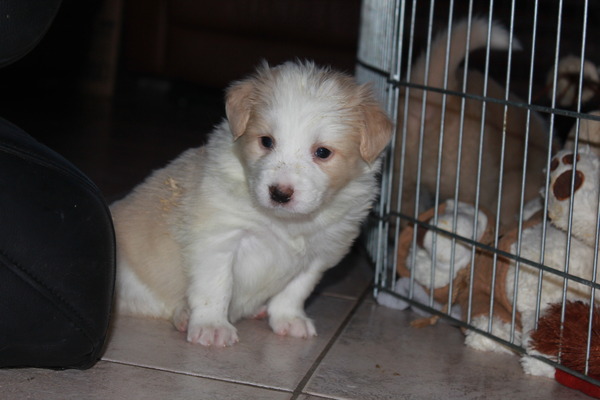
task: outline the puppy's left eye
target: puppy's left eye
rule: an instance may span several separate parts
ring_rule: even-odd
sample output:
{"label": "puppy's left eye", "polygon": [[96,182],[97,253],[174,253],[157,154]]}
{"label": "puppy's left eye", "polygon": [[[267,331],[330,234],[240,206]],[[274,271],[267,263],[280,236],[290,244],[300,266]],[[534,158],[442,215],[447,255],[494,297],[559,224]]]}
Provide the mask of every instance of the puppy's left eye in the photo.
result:
{"label": "puppy's left eye", "polygon": [[263,136],[259,138],[262,146],[267,149],[272,149],[274,146],[274,141],[271,137],[267,136]]}
{"label": "puppy's left eye", "polygon": [[323,160],[327,159],[331,156],[332,152],[332,151],[324,147],[320,147],[316,149],[314,153],[315,157],[316,157]]}

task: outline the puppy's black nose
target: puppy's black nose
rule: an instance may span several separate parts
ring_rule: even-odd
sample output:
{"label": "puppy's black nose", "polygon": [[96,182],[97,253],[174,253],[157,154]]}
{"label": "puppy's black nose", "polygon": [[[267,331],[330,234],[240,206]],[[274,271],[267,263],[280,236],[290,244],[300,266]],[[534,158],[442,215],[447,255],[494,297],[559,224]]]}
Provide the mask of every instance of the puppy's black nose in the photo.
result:
{"label": "puppy's black nose", "polygon": [[282,204],[286,203],[290,201],[294,192],[293,188],[289,187],[280,187],[276,185],[269,186],[270,197],[274,202]]}

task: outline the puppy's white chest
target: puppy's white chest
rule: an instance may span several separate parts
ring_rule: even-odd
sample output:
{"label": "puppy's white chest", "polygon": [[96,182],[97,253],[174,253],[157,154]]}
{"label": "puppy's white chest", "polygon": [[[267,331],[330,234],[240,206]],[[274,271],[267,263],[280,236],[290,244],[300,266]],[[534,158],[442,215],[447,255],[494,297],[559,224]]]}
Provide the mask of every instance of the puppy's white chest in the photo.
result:
{"label": "puppy's white chest", "polygon": [[234,272],[244,275],[271,275],[283,278],[290,277],[296,274],[298,269],[307,263],[307,238],[304,236],[292,236],[282,232],[267,230],[258,230],[256,231],[246,232],[239,242],[235,259]]}
{"label": "puppy's white chest", "polygon": [[278,232],[265,229],[264,230],[246,231],[239,242],[233,264],[233,291],[229,312],[230,320],[236,320],[241,317],[253,315],[272,297],[283,290],[287,284],[303,270],[309,262],[309,256],[307,250],[307,239],[303,236],[292,237],[284,232]]}
{"label": "puppy's white chest", "polygon": [[301,236],[293,237],[289,238],[289,247],[296,253],[301,254],[306,252],[306,241],[305,237],[300,235]]}

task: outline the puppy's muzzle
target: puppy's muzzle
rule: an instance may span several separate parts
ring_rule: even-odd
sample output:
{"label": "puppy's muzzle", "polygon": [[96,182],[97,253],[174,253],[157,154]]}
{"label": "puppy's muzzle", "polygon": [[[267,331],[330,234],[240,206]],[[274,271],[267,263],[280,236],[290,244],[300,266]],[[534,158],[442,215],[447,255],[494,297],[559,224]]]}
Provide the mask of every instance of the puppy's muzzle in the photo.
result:
{"label": "puppy's muzzle", "polygon": [[281,187],[277,185],[269,186],[269,191],[271,200],[277,203],[282,204],[288,203],[291,199],[293,195],[294,191],[292,187]]}

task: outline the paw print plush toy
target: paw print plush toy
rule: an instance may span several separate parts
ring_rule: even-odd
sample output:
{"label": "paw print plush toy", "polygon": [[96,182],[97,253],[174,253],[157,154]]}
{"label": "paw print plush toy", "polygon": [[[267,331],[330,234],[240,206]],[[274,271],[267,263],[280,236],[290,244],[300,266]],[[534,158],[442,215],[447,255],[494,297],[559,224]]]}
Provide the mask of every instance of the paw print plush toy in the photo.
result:
{"label": "paw print plush toy", "polygon": [[[505,295],[514,305],[518,323],[515,327],[509,322],[494,318],[492,325],[492,334],[523,346],[528,353],[521,360],[524,371],[529,374],[553,377],[555,368],[528,355],[540,355],[530,344],[530,335],[535,326],[536,318],[545,314],[552,303],[562,302],[564,286],[568,300],[589,300],[591,287],[583,282],[569,280],[565,286],[565,276],[580,278],[589,282],[593,279],[593,266],[600,180],[600,159],[594,152],[582,150],[576,155],[570,150],[562,150],[553,157],[551,164],[547,219],[536,217],[524,225],[519,246],[517,230],[504,235],[499,244],[500,250],[513,254],[520,254],[522,258],[543,264],[546,268],[541,274],[539,269],[523,261],[517,266],[514,260],[500,257],[498,263],[500,270],[507,268],[505,279]],[[473,331],[467,331],[466,345],[483,350],[506,351],[504,346]],[[489,316],[483,314],[473,319],[472,324],[484,330],[490,325]],[[572,209],[572,219],[569,227],[569,216]]]}

